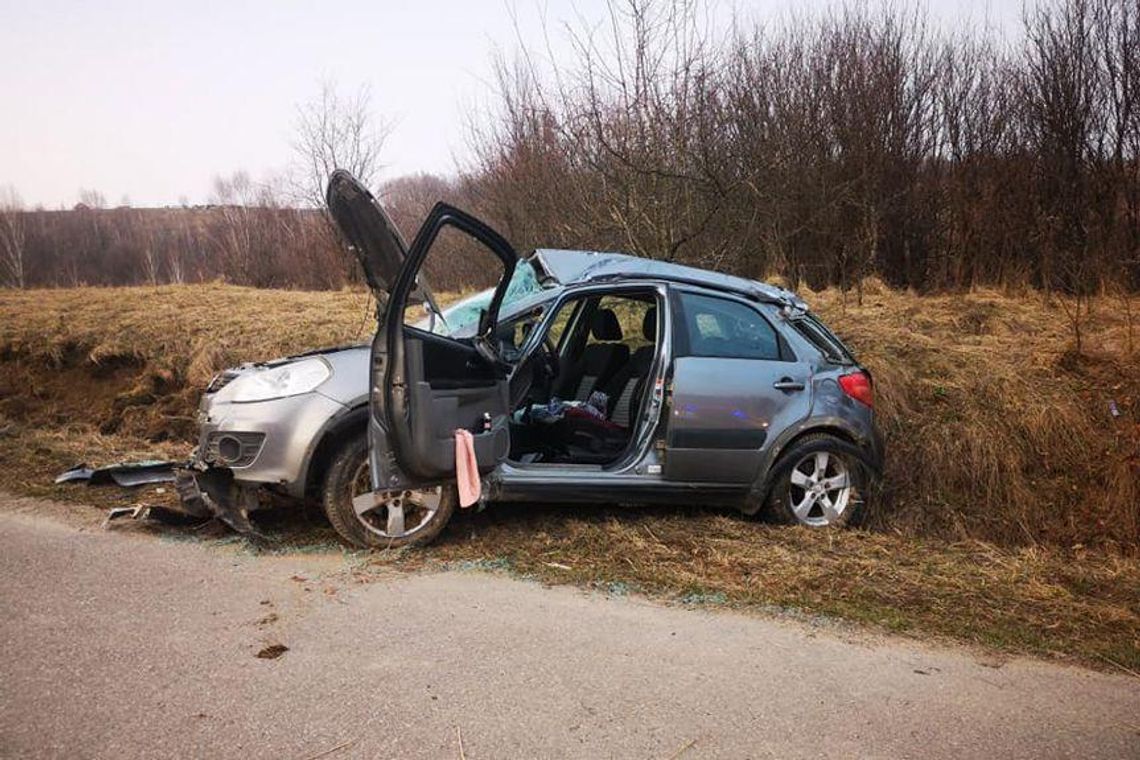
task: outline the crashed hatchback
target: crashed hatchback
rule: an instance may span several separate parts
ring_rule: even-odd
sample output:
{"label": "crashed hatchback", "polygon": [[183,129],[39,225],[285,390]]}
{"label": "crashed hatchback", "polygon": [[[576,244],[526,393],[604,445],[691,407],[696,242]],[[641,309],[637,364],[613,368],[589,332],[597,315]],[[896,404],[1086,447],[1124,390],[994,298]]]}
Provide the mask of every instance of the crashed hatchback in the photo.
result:
{"label": "crashed hatchback", "polygon": [[[201,434],[191,467],[177,482],[183,500],[218,515],[240,530],[251,530],[247,513],[263,504],[259,491],[320,500],[332,525],[347,544],[360,547],[390,547],[426,543],[438,535],[458,506],[460,491],[480,501],[680,503],[724,506],[816,527],[855,525],[865,513],[883,458],[874,420],[872,376],[793,293],[756,281],[621,254],[541,249],[521,258],[502,236],[471,215],[441,202],[433,208],[409,246],[371,193],[346,172],[331,176],[326,201],[348,248],[358,259],[379,306],[372,345],[343,347],[224,371],[207,388],[200,409]],[[441,310],[430,287],[427,261],[435,253],[434,267],[492,280],[489,288]]]}

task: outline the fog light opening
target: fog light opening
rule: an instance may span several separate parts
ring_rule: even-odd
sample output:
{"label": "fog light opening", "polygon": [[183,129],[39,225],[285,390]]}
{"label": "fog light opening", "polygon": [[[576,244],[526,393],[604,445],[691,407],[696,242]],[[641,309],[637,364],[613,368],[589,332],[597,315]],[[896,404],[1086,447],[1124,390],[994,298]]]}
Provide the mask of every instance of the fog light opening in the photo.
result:
{"label": "fog light opening", "polygon": [[217,443],[217,449],[219,458],[223,463],[230,464],[239,460],[242,455],[242,446],[240,441],[235,437],[227,435],[220,438]]}

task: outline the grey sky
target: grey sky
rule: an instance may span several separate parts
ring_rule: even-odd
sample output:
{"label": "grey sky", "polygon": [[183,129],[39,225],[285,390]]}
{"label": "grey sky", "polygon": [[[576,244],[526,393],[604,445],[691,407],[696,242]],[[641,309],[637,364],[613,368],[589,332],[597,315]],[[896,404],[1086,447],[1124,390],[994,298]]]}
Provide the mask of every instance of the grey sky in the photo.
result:
{"label": "grey sky", "polygon": [[[449,173],[465,152],[463,110],[487,98],[490,54],[496,45],[508,51],[517,47],[510,9],[513,5],[524,41],[542,45],[542,6],[556,52],[566,48],[559,35],[560,23],[580,17],[594,23],[604,17],[604,0],[538,3],[533,0],[442,0],[407,3],[382,0],[341,0],[335,4],[279,0],[215,2],[0,0],[0,185],[13,184],[28,205],[74,205],[80,188],[99,189],[112,204],[127,196],[135,206],[205,201],[214,175],[245,169],[256,179],[284,169],[290,161],[290,132],[296,104],[315,95],[323,78],[334,82],[346,93],[369,85],[375,112],[395,120],[396,128],[385,147],[386,176],[422,171]],[[934,20],[947,25],[985,21],[1015,32],[1021,0],[929,0]],[[792,8],[825,8],[828,0],[738,0],[742,13],[774,19]]]}

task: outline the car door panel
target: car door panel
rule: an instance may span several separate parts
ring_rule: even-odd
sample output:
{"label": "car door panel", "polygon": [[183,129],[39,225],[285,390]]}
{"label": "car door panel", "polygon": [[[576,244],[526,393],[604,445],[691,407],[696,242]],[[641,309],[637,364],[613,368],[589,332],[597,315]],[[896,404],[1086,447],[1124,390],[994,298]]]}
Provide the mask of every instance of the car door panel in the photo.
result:
{"label": "car door panel", "polygon": [[[780,430],[807,415],[810,408],[810,367],[807,363],[714,357],[682,357],[675,360],[672,385],[672,408],[667,435],[667,453],[663,474],[667,480],[702,482],[749,482],[755,477],[769,442],[769,430]],[[772,386],[789,378],[806,384],[804,390],[778,390]]]}
{"label": "car door panel", "polygon": [[[482,472],[492,470],[509,448],[507,383],[495,374],[473,348],[465,343],[409,329],[405,340],[411,400],[408,406],[416,412],[411,418],[413,455],[427,467],[445,477],[454,472],[455,454],[454,431],[462,428],[472,432],[477,462]],[[483,429],[485,418],[490,418],[490,430]]]}

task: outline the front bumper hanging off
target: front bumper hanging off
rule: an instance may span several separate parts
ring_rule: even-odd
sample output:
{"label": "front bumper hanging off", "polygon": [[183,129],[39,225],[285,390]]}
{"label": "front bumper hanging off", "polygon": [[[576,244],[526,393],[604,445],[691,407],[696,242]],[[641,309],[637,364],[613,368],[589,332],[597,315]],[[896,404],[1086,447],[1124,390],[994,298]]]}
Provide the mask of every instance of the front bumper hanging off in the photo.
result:
{"label": "front bumper hanging off", "polygon": [[256,507],[257,494],[253,489],[237,485],[230,470],[215,468],[197,469],[188,467],[175,470],[174,486],[183,509],[189,514],[218,519],[239,533],[261,537],[249,519],[249,512]]}
{"label": "front bumper hanging off", "polygon": [[59,475],[54,482],[85,482],[90,485],[116,485],[127,488],[150,484],[173,483],[179,501],[177,505],[143,505],[113,508],[108,513],[105,523],[126,516],[138,519],[147,517],[170,523],[183,523],[216,519],[242,534],[261,537],[249,519],[249,512],[257,506],[257,494],[254,488],[236,483],[230,470],[191,463],[164,461],[125,462],[98,468],[79,465]]}

